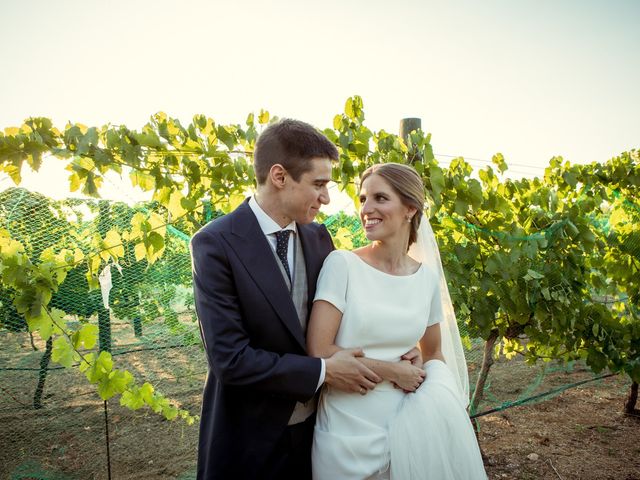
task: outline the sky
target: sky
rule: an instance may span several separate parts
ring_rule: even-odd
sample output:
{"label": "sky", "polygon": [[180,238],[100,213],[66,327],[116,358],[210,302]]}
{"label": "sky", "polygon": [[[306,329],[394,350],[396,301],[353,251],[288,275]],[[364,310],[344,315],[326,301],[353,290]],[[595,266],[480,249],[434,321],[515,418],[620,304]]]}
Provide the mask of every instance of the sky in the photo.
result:
{"label": "sky", "polygon": [[[454,156],[463,156],[478,169],[500,151],[505,157],[513,177],[541,175],[551,156],[560,155],[573,163],[603,161],[640,145],[640,0],[493,0],[477,1],[393,0],[326,0],[322,2],[298,0],[172,1],[155,0],[5,1],[0,2],[0,129],[19,125],[29,116],[49,116],[60,129],[69,121],[88,125],[121,124],[138,129],[158,110],[187,123],[200,112],[222,123],[243,123],[248,113],[265,109],[274,115],[304,119],[320,128],[331,127],[333,116],[341,112],[349,95],[363,96],[367,126],[397,133],[401,117],[421,117],[423,130],[431,133],[434,150],[442,163]],[[38,175],[25,175],[25,186],[59,197],[68,190],[65,174],[52,159]],[[116,178],[104,185],[106,198],[124,194]],[[0,191],[12,184],[5,176],[0,178]]]}

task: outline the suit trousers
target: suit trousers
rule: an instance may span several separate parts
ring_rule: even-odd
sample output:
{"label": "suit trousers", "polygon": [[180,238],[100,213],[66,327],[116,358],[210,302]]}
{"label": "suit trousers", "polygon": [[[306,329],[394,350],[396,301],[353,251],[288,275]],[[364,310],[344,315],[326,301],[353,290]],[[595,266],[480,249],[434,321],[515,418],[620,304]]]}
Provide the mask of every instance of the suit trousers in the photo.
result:
{"label": "suit trousers", "polygon": [[271,480],[311,480],[311,451],[315,421],[315,413],[304,421],[294,425],[287,426],[283,434],[278,442],[274,451],[269,458],[264,470],[264,478]]}

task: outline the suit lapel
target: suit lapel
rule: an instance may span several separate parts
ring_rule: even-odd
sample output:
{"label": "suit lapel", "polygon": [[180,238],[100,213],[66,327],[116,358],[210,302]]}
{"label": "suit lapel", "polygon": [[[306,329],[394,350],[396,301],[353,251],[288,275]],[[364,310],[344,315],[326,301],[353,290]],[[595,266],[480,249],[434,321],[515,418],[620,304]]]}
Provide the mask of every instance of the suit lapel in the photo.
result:
{"label": "suit lapel", "polygon": [[228,238],[230,247],[235,251],[248,272],[287,328],[298,342],[302,348],[306,350],[306,344],[296,310],[290,296],[288,288],[276,262],[275,257],[268,242],[247,202],[244,202],[233,214],[230,238]]}
{"label": "suit lapel", "polygon": [[308,310],[310,314],[315,294],[317,277],[322,266],[323,259],[319,253],[319,246],[317,236],[317,232],[314,232],[311,226],[297,224],[297,228],[299,233],[304,255],[307,278],[308,296]]}

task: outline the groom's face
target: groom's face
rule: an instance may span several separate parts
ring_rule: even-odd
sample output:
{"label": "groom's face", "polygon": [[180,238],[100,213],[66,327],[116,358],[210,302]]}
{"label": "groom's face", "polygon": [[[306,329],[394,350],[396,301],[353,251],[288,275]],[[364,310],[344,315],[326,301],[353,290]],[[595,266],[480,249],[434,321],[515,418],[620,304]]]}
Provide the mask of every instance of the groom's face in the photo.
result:
{"label": "groom's face", "polygon": [[290,175],[285,183],[284,198],[285,215],[296,222],[303,224],[311,223],[315,218],[321,206],[328,204],[330,200],[328,190],[328,184],[331,180],[331,161],[327,158],[315,158],[311,160],[312,168],[301,175],[297,182]]}

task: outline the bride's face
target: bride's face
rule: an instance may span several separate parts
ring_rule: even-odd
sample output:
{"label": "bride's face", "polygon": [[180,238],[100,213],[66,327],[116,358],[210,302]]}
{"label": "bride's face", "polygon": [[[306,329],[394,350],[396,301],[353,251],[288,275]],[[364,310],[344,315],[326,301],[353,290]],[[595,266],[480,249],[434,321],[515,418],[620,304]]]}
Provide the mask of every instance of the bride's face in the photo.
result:
{"label": "bride's face", "polygon": [[371,241],[388,240],[396,236],[408,239],[410,224],[407,220],[415,213],[415,209],[404,205],[400,197],[385,179],[378,175],[372,174],[364,180],[361,186],[359,199],[360,203],[360,217],[367,238]]}

